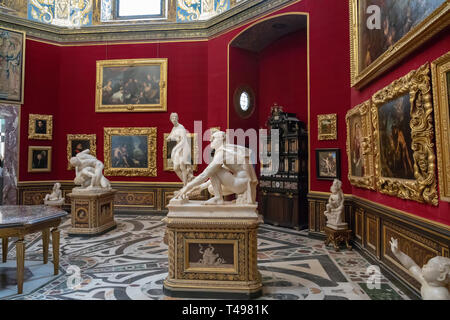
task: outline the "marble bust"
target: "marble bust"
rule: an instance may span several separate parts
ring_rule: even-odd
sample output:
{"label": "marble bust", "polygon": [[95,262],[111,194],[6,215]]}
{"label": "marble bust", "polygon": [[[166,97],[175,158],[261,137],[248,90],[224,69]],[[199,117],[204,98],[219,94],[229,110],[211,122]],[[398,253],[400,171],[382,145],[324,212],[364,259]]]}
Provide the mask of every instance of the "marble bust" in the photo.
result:
{"label": "marble bust", "polygon": [[399,250],[398,245],[398,240],[391,238],[390,242],[391,246],[391,250],[394,255],[416,280],[421,283],[421,295],[423,300],[450,300],[449,286],[450,284],[450,259],[445,257],[439,256],[432,258],[421,268],[406,254]]}
{"label": "marble bust", "polygon": [[218,131],[212,135],[211,143],[211,147],[215,150],[213,159],[204,171],[183,187],[175,196],[171,201],[179,201],[183,199],[188,199],[189,194],[206,189],[214,196],[202,204],[208,205],[220,205],[225,203],[223,197],[227,195],[236,194],[236,204],[244,205],[256,203],[256,188],[258,181],[254,168],[250,161],[251,151],[247,148],[241,146],[226,143],[226,132]]}
{"label": "marble bust", "polygon": [[347,229],[348,225],[343,221],[344,205],[344,196],[341,188],[342,184],[341,180],[335,179],[330,189],[331,193],[328,201],[326,206],[326,210],[324,214],[327,218],[327,226],[331,228],[336,230]]}
{"label": "marble bust", "polygon": [[109,180],[104,177],[102,172],[104,167],[103,163],[89,153],[89,149],[79,152],[74,158],[73,156],[70,160],[71,165],[75,167],[76,177],[75,175],[74,183],[81,186],[73,189],[73,193],[82,192],[102,192],[110,190],[111,188]]}
{"label": "marble bust", "polygon": [[49,205],[62,205],[64,202],[65,198],[62,197],[61,184],[59,183],[55,183],[53,187],[53,189],[51,193],[46,195],[44,199],[44,204]]}
{"label": "marble bust", "polygon": [[175,141],[176,143],[171,152],[171,159],[173,164],[173,168],[175,172],[182,182],[184,186],[193,179],[193,167],[191,163],[191,147],[189,143],[187,132],[183,125],[178,122],[178,113],[171,113],[170,120],[173,125],[171,132],[167,138],[167,141]]}

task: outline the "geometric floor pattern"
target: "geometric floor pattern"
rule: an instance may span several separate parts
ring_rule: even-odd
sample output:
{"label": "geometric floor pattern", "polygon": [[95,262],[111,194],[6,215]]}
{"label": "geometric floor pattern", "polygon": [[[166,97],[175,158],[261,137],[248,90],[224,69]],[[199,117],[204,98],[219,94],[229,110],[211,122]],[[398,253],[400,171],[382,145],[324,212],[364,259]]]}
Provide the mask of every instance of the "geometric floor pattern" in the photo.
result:
{"label": "geometric floor pattern", "polygon": [[[161,221],[162,216],[116,215],[117,228],[101,236],[95,237],[69,237],[66,232],[71,223],[68,218],[61,226],[60,261],[60,274],[54,277],[50,246],[48,265],[42,265],[42,241],[40,232],[25,237],[26,247],[24,294],[18,295],[15,279],[15,250],[14,239],[10,239],[7,263],[0,264],[0,299],[54,300],[67,299],[99,300],[156,299],[175,299],[163,295],[162,284],[168,273],[167,246],[162,242],[165,226]],[[408,296],[381,274],[378,275],[378,287],[367,282],[374,277],[366,273],[371,264],[356,251],[343,250],[336,253],[333,248],[324,246],[323,241],[309,238],[307,233],[268,225],[260,225],[258,237],[258,267],[263,279],[263,296],[257,299],[311,300],[409,300]]]}

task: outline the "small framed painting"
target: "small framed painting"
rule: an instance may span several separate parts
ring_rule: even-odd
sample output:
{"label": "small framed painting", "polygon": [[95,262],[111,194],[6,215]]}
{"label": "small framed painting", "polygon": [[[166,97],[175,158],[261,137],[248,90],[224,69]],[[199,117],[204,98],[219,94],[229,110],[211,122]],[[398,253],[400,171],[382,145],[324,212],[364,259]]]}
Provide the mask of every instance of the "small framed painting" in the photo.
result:
{"label": "small framed painting", "polygon": [[70,163],[70,159],[75,156],[79,153],[87,149],[90,149],[90,154],[96,157],[96,134],[67,134],[67,155],[68,165],[67,170],[73,170],[74,168]]}
{"label": "small framed painting", "polygon": [[337,114],[327,114],[323,115],[318,115],[318,140],[336,140],[337,138]]}
{"label": "small framed painting", "polygon": [[29,146],[28,157],[28,172],[51,172],[51,165],[52,147],[48,146]]}
{"label": "small framed painting", "polygon": [[52,119],[52,115],[29,114],[29,122],[28,135],[28,139],[47,140],[52,140],[53,123]]}
{"label": "small framed painting", "polygon": [[316,178],[319,180],[329,180],[340,179],[341,172],[340,167],[340,149],[316,149]]}

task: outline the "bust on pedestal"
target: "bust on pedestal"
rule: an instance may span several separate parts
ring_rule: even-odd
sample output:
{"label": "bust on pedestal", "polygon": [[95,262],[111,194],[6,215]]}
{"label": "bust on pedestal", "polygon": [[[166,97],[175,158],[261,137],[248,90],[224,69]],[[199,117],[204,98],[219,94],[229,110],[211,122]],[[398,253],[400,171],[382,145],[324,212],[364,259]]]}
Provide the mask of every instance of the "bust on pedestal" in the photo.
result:
{"label": "bust on pedestal", "polygon": [[[257,230],[261,220],[257,213],[257,203],[255,202],[257,179],[253,166],[250,161],[250,150],[244,147],[225,143],[225,133],[220,131],[213,134],[211,146],[215,151],[213,160],[204,171],[185,185],[168,204],[169,212],[164,220],[167,224],[169,265],[169,273],[164,283],[164,293],[170,296],[185,297],[199,297],[246,298],[259,296],[262,292],[261,276],[257,268]],[[207,188],[213,197],[206,201],[197,201],[189,200],[189,195]],[[223,196],[236,194],[236,201],[224,201]]]}
{"label": "bust on pedestal", "polygon": [[61,189],[61,184],[59,183],[55,183],[53,187],[52,193],[46,195],[44,199],[44,204],[50,206],[52,206],[61,208],[64,203],[65,199],[62,195]]}
{"label": "bust on pedestal", "polygon": [[68,194],[71,199],[72,227],[68,230],[69,235],[98,235],[106,232],[116,227],[114,219],[114,196],[117,191],[111,188],[110,183],[103,175],[102,171],[104,167],[103,163],[90,154],[90,150],[85,150],[70,159],[70,163],[75,167],[76,176],[74,180],[75,185],[81,185],[72,189],[72,193]]}
{"label": "bust on pedestal", "polygon": [[327,223],[325,228],[325,232],[327,237],[325,241],[325,245],[328,245],[331,241],[336,251],[340,250],[339,249],[339,242],[345,242],[347,248],[351,250],[352,248],[349,243],[351,234],[351,230],[348,228],[348,224],[343,221],[344,207],[344,196],[341,188],[342,184],[341,180],[335,179],[330,189],[331,193],[324,214],[327,218]]}

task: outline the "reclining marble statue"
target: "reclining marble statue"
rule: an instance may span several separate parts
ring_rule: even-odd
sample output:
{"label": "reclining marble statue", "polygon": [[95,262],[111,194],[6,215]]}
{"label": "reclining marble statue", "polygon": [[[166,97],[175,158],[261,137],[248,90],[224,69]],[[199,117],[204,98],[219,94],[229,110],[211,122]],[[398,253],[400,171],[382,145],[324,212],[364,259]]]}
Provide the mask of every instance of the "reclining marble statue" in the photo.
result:
{"label": "reclining marble statue", "polygon": [[450,259],[442,256],[437,256],[432,258],[421,268],[406,254],[399,250],[397,239],[391,238],[390,242],[391,250],[394,255],[416,280],[421,283],[421,295],[423,300],[450,300],[449,286],[450,284]]}
{"label": "reclining marble statue", "polygon": [[327,218],[327,226],[331,228],[336,230],[347,229],[348,226],[346,222],[343,221],[344,205],[344,196],[341,188],[342,184],[341,180],[335,179],[330,189],[331,193],[327,204],[326,205],[326,210],[324,214]]}
{"label": "reclining marble statue", "polygon": [[63,204],[65,199],[66,198],[62,197],[61,184],[58,182],[54,184],[51,194],[47,194],[44,198],[44,203],[45,205],[49,205],[58,206]]}
{"label": "reclining marble statue", "polygon": [[178,122],[178,113],[171,113],[170,120],[173,125],[172,131],[166,139],[168,141],[175,141],[176,145],[172,148],[171,155],[171,160],[173,164],[173,169],[174,171],[183,183],[184,186],[193,179],[193,166],[191,162],[191,147],[188,139],[188,135],[187,131],[182,124]]}
{"label": "reclining marble statue", "polygon": [[101,192],[112,189],[111,188],[109,180],[104,177],[102,172],[104,167],[103,163],[95,157],[89,153],[90,151],[88,148],[70,159],[70,164],[75,167],[75,171],[76,175],[74,181],[75,185],[79,185],[82,187],[77,187],[73,189],[73,193],[82,192]]}
{"label": "reclining marble statue", "polygon": [[188,199],[190,194],[206,189],[214,196],[202,204],[208,205],[220,205],[225,204],[223,197],[232,194],[236,195],[236,204],[256,204],[256,188],[258,181],[254,168],[250,161],[251,157],[251,151],[247,148],[241,146],[226,143],[226,132],[218,131],[212,135],[211,144],[212,149],[215,150],[213,158],[211,162],[203,172],[185,185],[170,202],[181,202]]}

